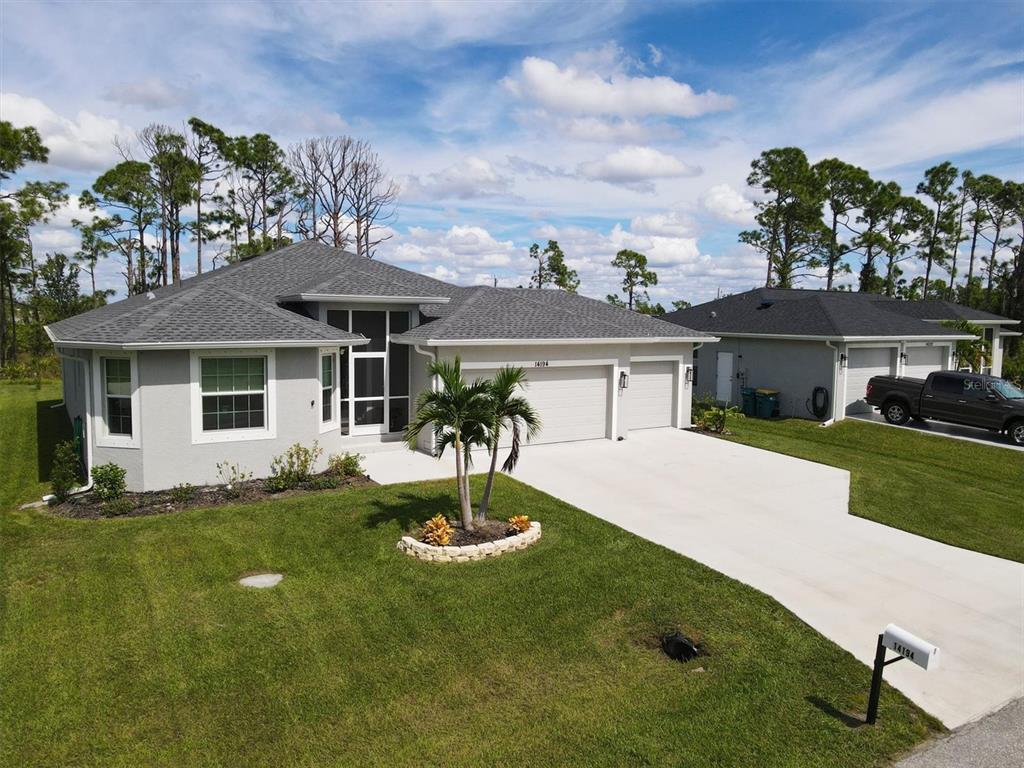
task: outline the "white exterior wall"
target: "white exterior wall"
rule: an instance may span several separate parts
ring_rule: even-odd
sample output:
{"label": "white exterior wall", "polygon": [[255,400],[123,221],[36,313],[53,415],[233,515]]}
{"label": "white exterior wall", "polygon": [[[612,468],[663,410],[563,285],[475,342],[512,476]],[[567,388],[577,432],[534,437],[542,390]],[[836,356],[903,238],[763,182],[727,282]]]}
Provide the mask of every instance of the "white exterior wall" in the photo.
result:
{"label": "white exterior wall", "polygon": [[731,400],[734,405],[742,404],[741,387],[774,388],[780,392],[780,416],[815,419],[807,407],[815,387],[822,386],[830,392],[830,408],[843,395],[835,396],[837,387],[833,375],[835,353],[821,341],[804,341],[729,337],[723,336],[720,342],[701,347],[698,356],[698,379],[697,394],[715,396],[717,385],[717,352],[733,352],[734,377]]}
{"label": "white exterior wall", "polygon": [[[188,350],[142,351],[135,353],[138,384],[133,422],[137,447],[100,445],[93,428],[89,432],[94,465],[112,461],[126,469],[126,481],[130,490],[162,490],[184,482],[201,485],[218,483],[216,463],[229,461],[260,478],[269,474],[271,460],[296,442],[310,447],[317,440],[323,450],[321,469],[329,454],[356,451],[379,438],[342,435],[338,429],[320,432],[319,373],[319,350],[314,348],[278,348],[274,350],[273,408],[273,436],[257,439],[193,442],[192,362]],[[628,389],[619,389],[619,372],[629,373],[631,359],[670,359],[677,366],[676,391],[672,398],[680,426],[690,426],[690,389],[685,372],[692,363],[692,344],[475,346],[422,349],[450,360],[460,354],[469,378],[475,369],[480,371],[513,363],[529,369],[540,360],[552,366],[593,364],[597,360],[608,369],[608,401],[605,436],[627,438]],[[95,355],[85,352],[89,372],[74,374],[75,363],[64,364],[70,414],[85,413],[85,403],[96,420],[95,394],[91,391]],[[431,383],[425,369],[431,358],[410,347],[411,403]],[[423,450],[430,451],[430,431],[424,429],[418,445]]]}

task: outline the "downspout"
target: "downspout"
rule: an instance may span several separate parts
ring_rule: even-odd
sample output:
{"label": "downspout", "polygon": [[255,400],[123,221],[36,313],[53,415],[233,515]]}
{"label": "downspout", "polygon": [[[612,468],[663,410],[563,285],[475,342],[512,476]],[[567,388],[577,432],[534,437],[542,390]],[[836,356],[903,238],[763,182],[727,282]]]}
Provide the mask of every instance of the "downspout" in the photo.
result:
{"label": "downspout", "polygon": [[839,349],[833,345],[831,341],[825,340],[825,346],[833,350],[833,383],[831,400],[832,408],[832,415],[819,425],[822,427],[827,427],[832,425],[836,420],[836,410],[839,399],[837,395],[838,384],[837,384],[839,368]]}
{"label": "downspout", "polygon": [[[437,362],[437,353],[436,349],[429,351],[420,348],[419,344],[413,344],[412,347],[415,352],[428,358],[433,362]],[[431,376],[431,388],[433,391],[437,391],[438,385],[437,376]],[[432,442],[431,447],[430,454],[436,458],[436,453]]]}
{"label": "downspout", "polygon": [[[93,480],[91,472],[92,466],[92,425],[90,409],[91,397],[89,390],[91,380],[85,359],[68,355],[56,349],[56,353],[59,358],[80,364],[83,368],[83,379],[84,389],[83,393],[84,405],[83,422],[85,426],[85,460],[86,482],[83,486],[73,489],[68,493],[72,496],[90,491],[93,486]],[[43,497],[43,501],[52,502],[54,498],[51,493]]]}
{"label": "downspout", "polygon": [[[706,342],[698,342],[693,344],[691,352],[691,362],[690,369],[695,370],[694,358],[695,360],[697,350],[705,346]],[[690,395],[691,403],[691,413],[689,421],[690,421],[689,427],[694,427],[693,418],[692,401],[695,394],[695,387],[691,385]],[[680,426],[681,430],[687,428]],[[685,369],[684,371],[684,377],[685,375]]]}

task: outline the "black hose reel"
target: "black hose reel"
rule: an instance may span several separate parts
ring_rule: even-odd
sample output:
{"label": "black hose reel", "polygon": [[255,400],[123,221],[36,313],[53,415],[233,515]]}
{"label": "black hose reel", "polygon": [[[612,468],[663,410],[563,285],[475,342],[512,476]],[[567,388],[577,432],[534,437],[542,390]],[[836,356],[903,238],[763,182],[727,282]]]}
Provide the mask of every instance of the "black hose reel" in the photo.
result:
{"label": "black hose reel", "polygon": [[830,398],[828,390],[824,387],[818,386],[813,389],[812,397],[808,402],[808,408],[813,415],[819,419],[824,419],[827,415],[829,410]]}

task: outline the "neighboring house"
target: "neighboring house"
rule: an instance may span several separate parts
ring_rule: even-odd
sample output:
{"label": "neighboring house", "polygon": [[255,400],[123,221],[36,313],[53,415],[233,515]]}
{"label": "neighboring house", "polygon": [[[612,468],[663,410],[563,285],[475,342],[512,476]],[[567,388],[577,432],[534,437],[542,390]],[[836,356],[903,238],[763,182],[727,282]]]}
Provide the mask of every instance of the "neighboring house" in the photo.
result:
{"label": "neighboring house", "polygon": [[[539,442],[626,438],[633,428],[690,425],[690,373],[693,345],[715,340],[704,334],[562,291],[458,286],[312,242],[302,242],[56,323],[46,329],[63,362],[64,398],[69,415],[83,427],[86,465],[114,462],[125,468],[130,489],[159,490],[184,482],[203,484],[217,482],[216,463],[230,459],[259,477],[269,474],[271,459],[293,444],[319,442],[326,454],[365,449],[372,443],[400,439],[418,394],[431,385],[425,370],[430,359],[461,357],[467,379],[484,377],[506,363],[528,368],[528,397],[544,420]],[[424,431],[419,447],[429,451],[431,436]]]}
{"label": "neighboring house", "polygon": [[[993,346],[990,373],[1000,375],[1005,337],[1020,335],[1007,328],[1019,322],[941,300],[912,302],[896,300],[874,294],[853,292],[762,288],[726,297],[664,315],[665,320],[721,337],[719,344],[701,351],[695,361],[696,393],[709,394],[719,401],[739,405],[742,387],[770,388],[780,391],[780,412],[783,416],[840,420],[849,414],[872,410],[863,400],[867,381],[874,375],[926,376],[930,371],[950,368],[956,341],[975,337],[939,325],[944,320],[965,319],[982,327]],[[814,389],[821,387],[829,393],[825,415],[814,415]]]}

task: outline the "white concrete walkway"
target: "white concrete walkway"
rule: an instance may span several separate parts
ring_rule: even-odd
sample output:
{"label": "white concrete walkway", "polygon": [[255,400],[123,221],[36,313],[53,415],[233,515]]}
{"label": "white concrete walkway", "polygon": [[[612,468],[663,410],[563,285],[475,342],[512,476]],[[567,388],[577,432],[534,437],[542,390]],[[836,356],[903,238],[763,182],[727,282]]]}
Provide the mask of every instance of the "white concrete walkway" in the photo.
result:
{"label": "white concrete walkway", "polygon": [[[928,673],[906,662],[886,668],[886,679],[951,728],[980,717],[1024,693],[1024,565],[956,548],[848,515],[848,472],[688,432],[663,429],[633,433],[627,442],[596,441],[528,447],[515,474],[521,480],[615,524],[701,562],[771,595],[809,624],[870,665],[878,632],[892,621],[940,646],[942,655],[940,669]],[[365,463],[372,478],[383,483],[451,476],[451,465],[420,454],[386,452],[369,455]]]}

